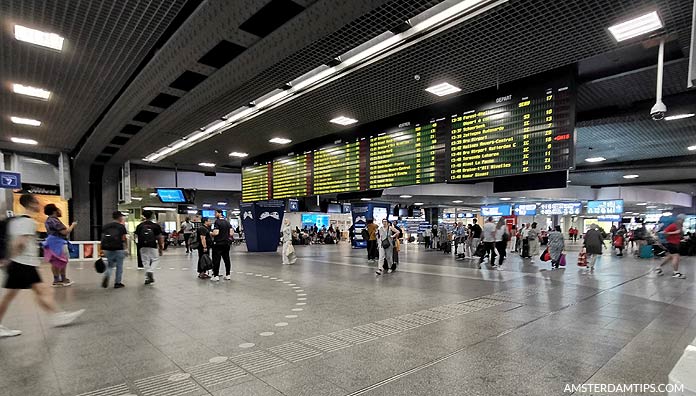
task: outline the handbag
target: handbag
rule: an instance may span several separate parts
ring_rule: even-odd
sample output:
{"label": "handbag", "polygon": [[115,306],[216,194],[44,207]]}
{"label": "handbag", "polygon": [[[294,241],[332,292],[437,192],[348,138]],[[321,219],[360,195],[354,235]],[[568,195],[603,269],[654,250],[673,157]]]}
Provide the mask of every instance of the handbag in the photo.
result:
{"label": "handbag", "polygon": [[483,257],[485,254],[485,245],[482,243],[480,243],[476,248],[474,255],[478,257]]}
{"label": "handbag", "polygon": [[586,267],[587,265],[587,255],[586,250],[584,247],[579,254],[578,256],[578,260],[577,265],[580,267]]}
{"label": "handbag", "polygon": [[198,263],[198,272],[204,272],[212,269],[213,265],[212,264],[212,260],[208,254],[204,254],[199,258]]}
{"label": "handbag", "polygon": [[101,258],[100,258],[95,261],[95,271],[98,273],[104,273],[106,269],[106,265],[103,259]]}
{"label": "handbag", "polygon": [[382,248],[386,249],[390,247],[391,245],[389,238],[385,238],[387,239],[383,239],[381,243]]}
{"label": "handbag", "polygon": [[566,266],[566,256],[565,254],[561,254],[559,261],[559,266],[564,267]]}
{"label": "handbag", "polygon": [[550,254],[547,248],[541,255],[540,258],[541,261],[548,261],[551,259]]}

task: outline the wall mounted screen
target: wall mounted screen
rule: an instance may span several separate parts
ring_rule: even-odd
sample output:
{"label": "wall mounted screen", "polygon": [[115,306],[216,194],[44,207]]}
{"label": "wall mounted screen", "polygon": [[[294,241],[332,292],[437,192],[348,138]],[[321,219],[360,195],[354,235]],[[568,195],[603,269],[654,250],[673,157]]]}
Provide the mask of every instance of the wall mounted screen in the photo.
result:
{"label": "wall mounted screen", "polygon": [[156,191],[161,202],[164,203],[186,203],[187,201],[183,189],[161,189],[157,188]]}

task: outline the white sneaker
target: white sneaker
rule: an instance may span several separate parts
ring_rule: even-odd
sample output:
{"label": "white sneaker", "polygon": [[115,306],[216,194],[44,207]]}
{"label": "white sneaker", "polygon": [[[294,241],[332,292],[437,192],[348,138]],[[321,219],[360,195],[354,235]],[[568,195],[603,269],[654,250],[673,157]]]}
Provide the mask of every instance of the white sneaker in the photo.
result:
{"label": "white sneaker", "polygon": [[211,281],[218,282],[220,280],[219,276],[213,276],[211,279]]}
{"label": "white sneaker", "polygon": [[81,310],[70,312],[60,312],[53,315],[52,321],[53,327],[59,327],[68,325],[73,322],[86,311],[82,308]]}
{"label": "white sneaker", "polygon": [[226,275],[225,277],[224,275],[224,280],[231,280],[231,276],[230,275]]}
{"label": "white sneaker", "polygon": [[18,330],[12,330],[2,325],[0,325],[0,338],[5,337],[9,337],[18,336],[22,334],[22,331]]}

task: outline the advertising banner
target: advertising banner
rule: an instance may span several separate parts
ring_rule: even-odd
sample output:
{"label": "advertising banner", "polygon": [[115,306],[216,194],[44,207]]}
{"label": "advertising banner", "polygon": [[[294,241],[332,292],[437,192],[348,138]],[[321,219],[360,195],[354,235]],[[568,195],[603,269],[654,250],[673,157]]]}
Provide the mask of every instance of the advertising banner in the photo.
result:
{"label": "advertising banner", "polygon": [[281,224],[284,216],[285,204],[283,201],[271,200],[273,201],[262,201],[251,204],[243,202],[240,206],[240,211],[245,232],[245,237],[248,251],[253,252],[275,252],[279,246]]}

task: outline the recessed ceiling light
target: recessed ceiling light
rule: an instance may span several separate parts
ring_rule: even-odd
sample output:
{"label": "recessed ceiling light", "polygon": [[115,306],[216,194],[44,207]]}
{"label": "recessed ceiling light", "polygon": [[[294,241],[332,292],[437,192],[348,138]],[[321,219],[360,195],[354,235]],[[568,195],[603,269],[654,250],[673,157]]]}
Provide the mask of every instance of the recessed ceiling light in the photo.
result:
{"label": "recessed ceiling light", "polygon": [[17,124],[33,126],[39,126],[41,125],[41,121],[30,119],[12,116],[10,118],[13,123]]}
{"label": "recessed ceiling light", "polygon": [[458,204],[464,202],[461,200],[453,200],[452,203],[454,203]]}
{"label": "recessed ceiling light", "polygon": [[353,124],[358,122],[358,120],[356,119],[351,118],[343,116],[339,116],[330,120],[331,123],[333,123],[341,125],[348,125]]}
{"label": "recessed ceiling light", "polygon": [[692,151],[696,150],[696,145],[692,145],[694,146],[689,146],[687,149],[691,151]]}
{"label": "recessed ceiling light", "polygon": [[31,139],[21,138],[11,137],[11,141],[15,143],[22,144],[32,145],[36,145],[39,143],[35,140]]}
{"label": "recessed ceiling light", "polygon": [[223,206],[227,205],[227,202],[221,201],[222,202],[217,202],[217,205]]}
{"label": "recessed ceiling light", "polygon": [[450,84],[445,82],[445,83],[438,84],[425,89],[426,91],[439,96],[444,96],[461,91],[461,89]]}
{"label": "recessed ceiling light", "polygon": [[526,196],[522,196],[520,197],[518,198],[520,199],[526,199]]}
{"label": "recessed ceiling light", "polygon": [[416,206],[421,206],[425,204],[421,202],[417,202],[413,204]]}
{"label": "recessed ceiling light", "polygon": [[154,197],[158,195],[156,192],[152,192],[154,193],[150,193],[149,195]]}
{"label": "recessed ceiling light", "polygon": [[361,201],[370,201],[373,199],[369,198],[361,198]]}
{"label": "recessed ceiling light", "polygon": [[60,51],[62,49],[64,38],[54,33],[49,33],[29,28],[19,25],[15,25],[14,28],[15,38],[18,40],[53,49]]}
{"label": "recessed ceiling light", "polygon": [[412,195],[400,195],[400,199],[401,198],[405,199],[412,198]]}
{"label": "recessed ceiling light", "polygon": [[645,206],[648,204],[646,203],[636,203],[637,206]]}
{"label": "recessed ceiling light", "polygon": [[51,92],[43,89],[24,85],[20,84],[13,83],[12,86],[15,93],[41,99],[48,100],[51,94]]}
{"label": "recessed ceiling light", "polygon": [[626,179],[634,179],[639,177],[639,175],[635,174],[631,174],[627,175],[624,175],[623,178]]}
{"label": "recessed ceiling light", "polygon": [[202,162],[198,164],[199,166],[206,167],[215,167],[215,163],[203,162]]}
{"label": "recessed ceiling light", "polygon": [[201,205],[203,206],[201,207],[211,207],[211,204],[207,203],[205,203]]}
{"label": "recessed ceiling light", "polygon": [[232,157],[237,157],[241,158],[249,156],[248,155],[248,153],[238,152],[232,152],[228,155]]}
{"label": "recessed ceiling light", "polygon": [[668,212],[663,212],[662,215],[665,216],[672,216],[673,214],[674,213],[670,212],[666,211]]}
{"label": "recessed ceiling light", "polygon": [[498,198],[502,201],[508,201],[512,199],[508,197],[500,197],[502,198]]}
{"label": "recessed ceiling light", "polygon": [[588,162],[592,163],[601,162],[606,160],[606,158],[602,157],[589,157],[591,158],[586,158],[585,161]]}
{"label": "recessed ceiling light", "polygon": [[648,33],[663,27],[663,25],[656,11],[654,11],[649,13],[609,27],[608,29],[617,41],[622,41]]}
{"label": "recessed ceiling light", "polygon": [[655,205],[649,205],[647,206],[646,207],[646,208],[651,209],[655,209],[658,207]]}
{"label": "recessed ceiling light", "polygon": [[287,144],[291,142],[292,140],[289,139],[276,137],[269,140],[269,142],[277,144]]}
{"label": "recessed ceiling light", "polygon": [[684,119],[687,118],[694,117],[696,114],[692,113],[686,113],[684,114],[678,114],[665,117],[664,119],[669,121],[674,120]]}

